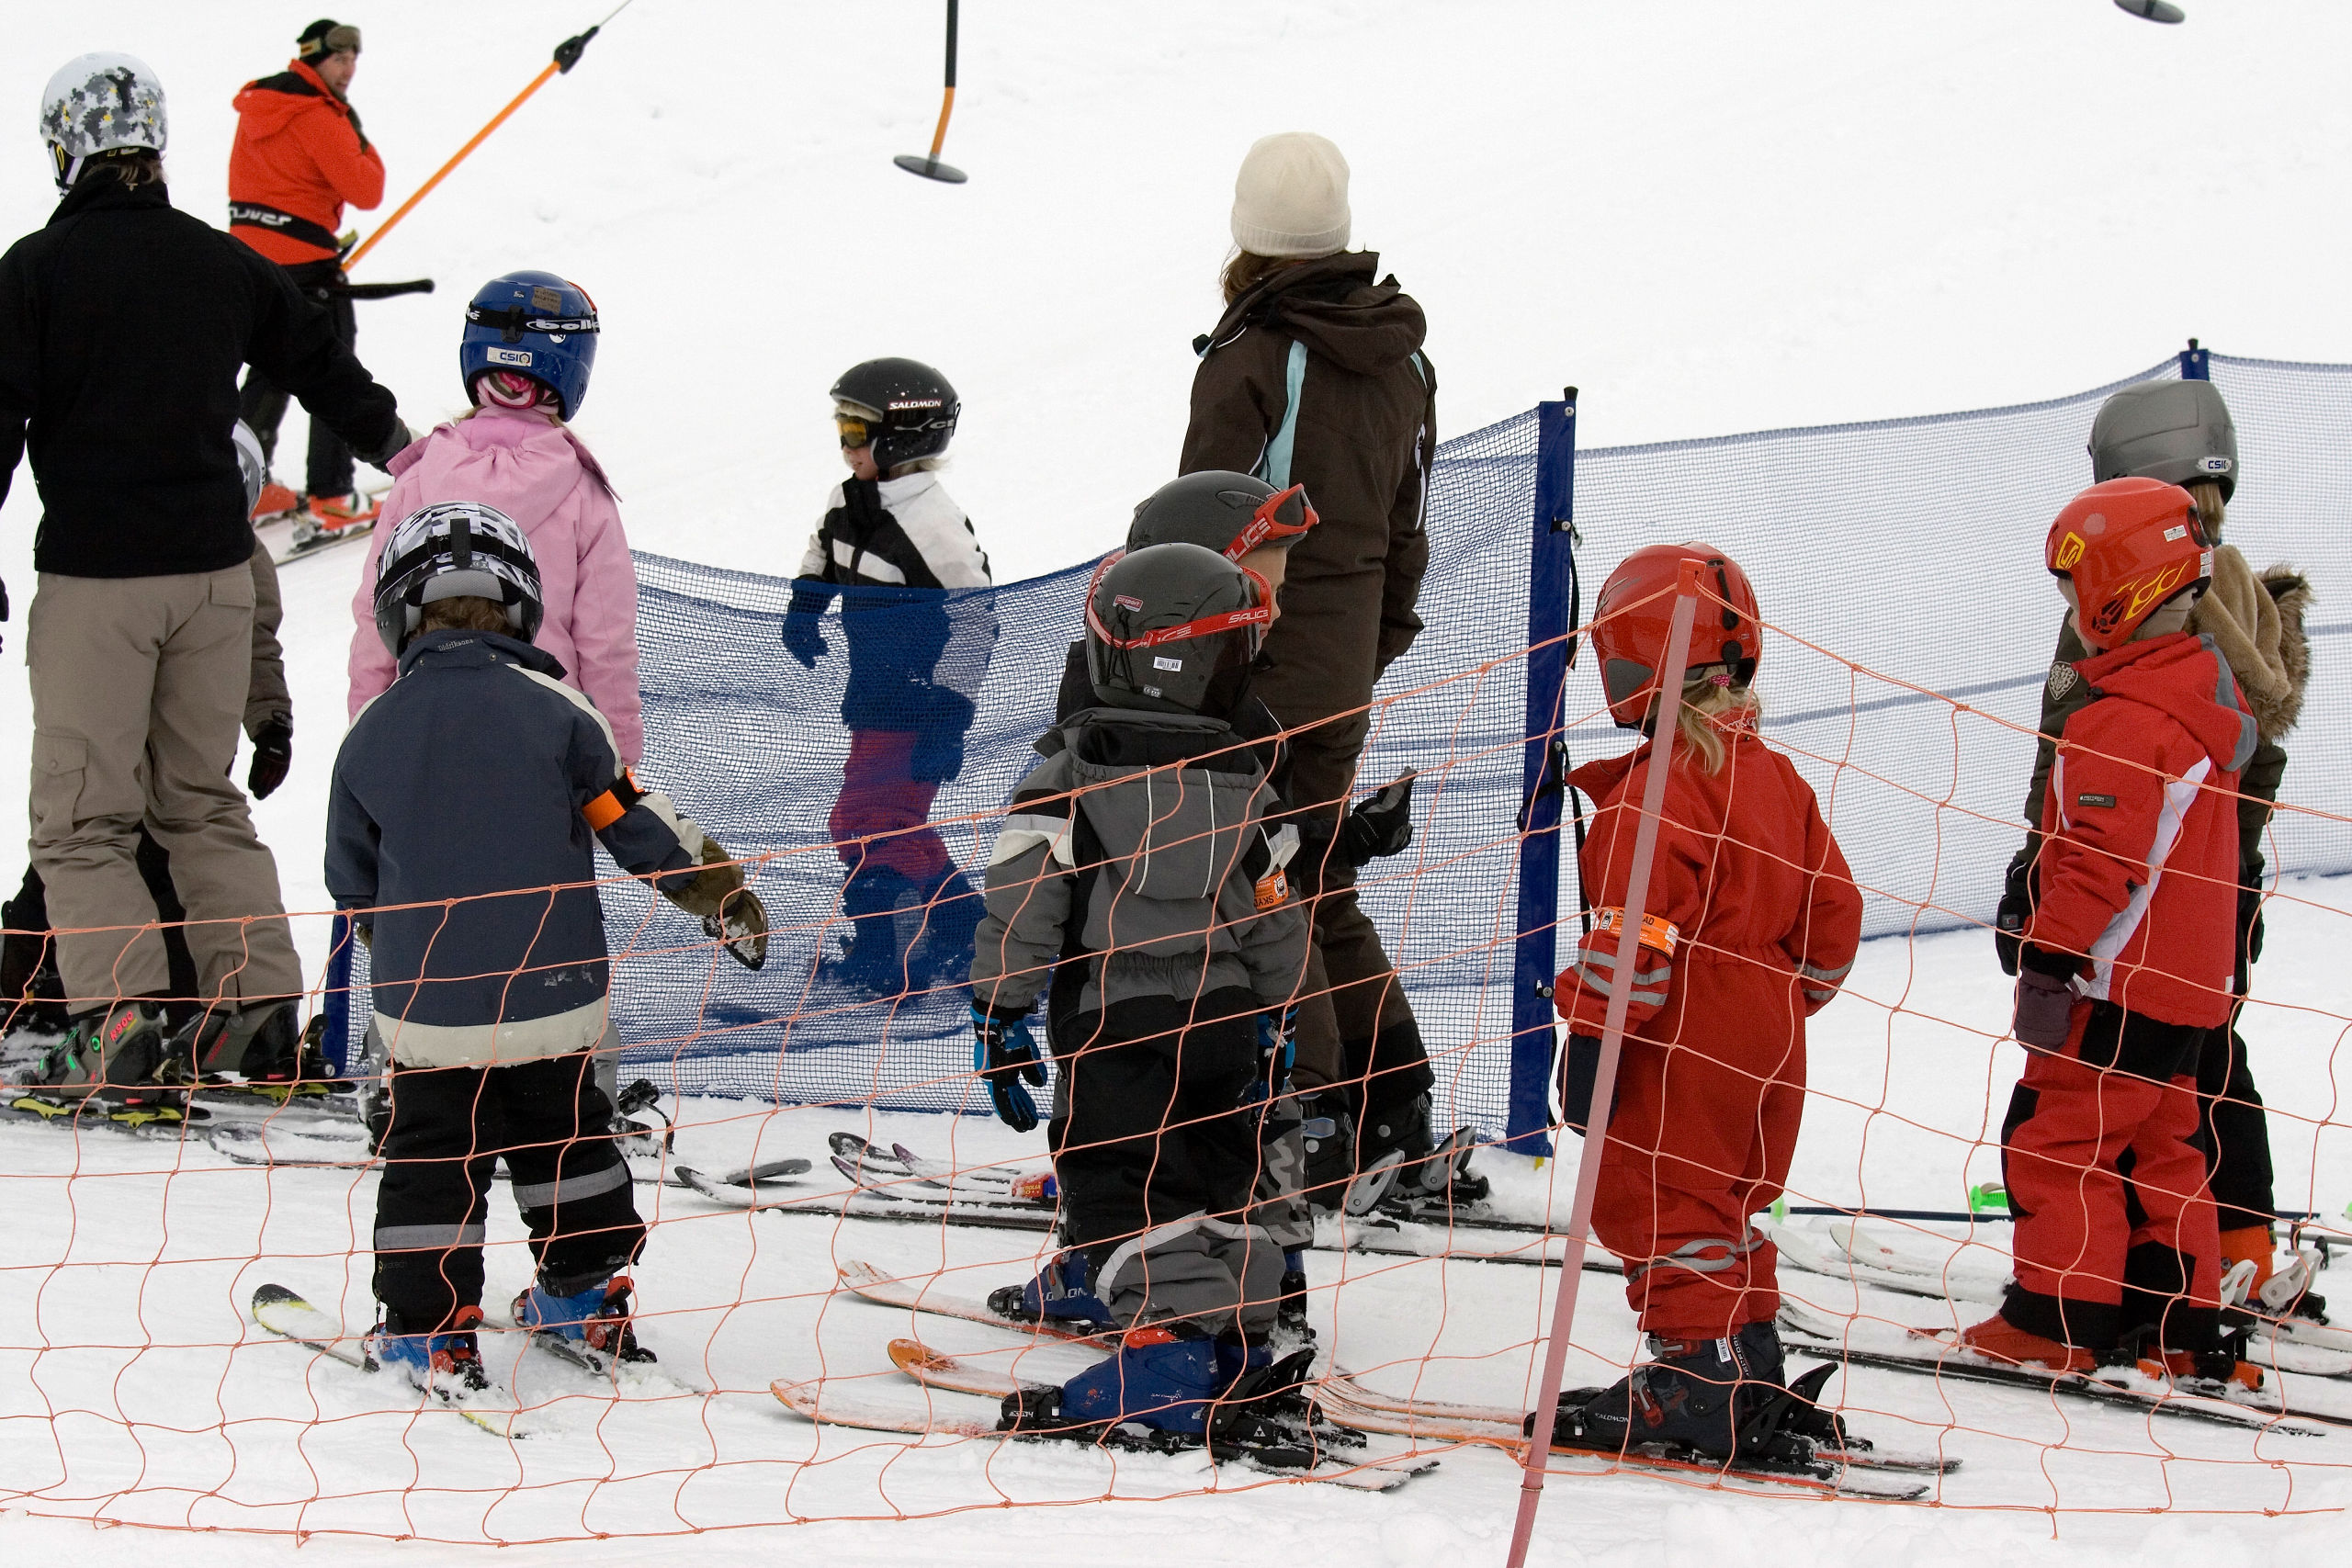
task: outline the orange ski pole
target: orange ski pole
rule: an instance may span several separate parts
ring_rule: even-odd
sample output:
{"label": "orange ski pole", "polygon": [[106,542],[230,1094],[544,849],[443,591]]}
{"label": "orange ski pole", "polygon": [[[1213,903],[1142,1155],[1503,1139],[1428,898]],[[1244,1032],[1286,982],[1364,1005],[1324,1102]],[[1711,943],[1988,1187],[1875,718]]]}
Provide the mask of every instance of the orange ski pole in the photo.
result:
{"label": "orange ski pole", "polygon": [[356,265],[370,250],[494,131],[554,75],[567,73],[579,62],[588,42],[630,2],[623,0],[623,4],[598,24],[557,46],[551,62],[470,139],[343,261],[346,270]]}

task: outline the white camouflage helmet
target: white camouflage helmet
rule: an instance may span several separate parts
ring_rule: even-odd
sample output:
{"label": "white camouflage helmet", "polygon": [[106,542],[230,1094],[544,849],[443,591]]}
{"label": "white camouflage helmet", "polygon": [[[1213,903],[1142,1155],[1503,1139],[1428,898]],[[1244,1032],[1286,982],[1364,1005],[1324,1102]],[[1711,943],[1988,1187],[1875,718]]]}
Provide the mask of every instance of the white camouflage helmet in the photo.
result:
{"label": "white camouflage helmet", "polygon": [[502,512],[487,503],[460,501],[429,504],[413,513],[391,531],[380,558],[373,605],[379,635],[396,659],[421,624],[423,605],[453,597],[478,596],[503,604],[510,633],[526,642],[534,639],[544,615],[541,582],[534,551],[523,528]]}
{"label": "white camouflage helmet", "polygon": [[128,53],[105,51],[84,54],[55,72],[44,91],[40,131],[51,154],[59,190],[70,190],[90,158],[123,149],[139,148],[163,153],[168,138],[164,96],[160,80],[145,62]]}

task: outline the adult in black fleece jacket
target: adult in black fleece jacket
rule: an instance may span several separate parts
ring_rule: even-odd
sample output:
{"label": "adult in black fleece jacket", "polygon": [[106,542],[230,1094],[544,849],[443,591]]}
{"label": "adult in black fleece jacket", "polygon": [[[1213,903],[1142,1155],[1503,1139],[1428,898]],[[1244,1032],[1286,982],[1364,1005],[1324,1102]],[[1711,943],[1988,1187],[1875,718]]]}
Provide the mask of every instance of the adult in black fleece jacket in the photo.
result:
{"label": "adult in black fleece jacket", "polygon": [[335,339],[330,321],[273,265],[233,239],[172,208],[156,157],[138,151],[91,159],[45,226],[0,256],[0,497],[28,447],[45,511],[34,545],[40,579],[26,633],[34,711],[31,859],[47,886],[69,1010],[92,1025],[125,1006],[141,1013],[138,1035],[159,1030],[169,966],[134,853],[141,823],[169,855],[188,916],[202,1001],[244,1010],[284,1006],[304,987],[284,919],[274,860],[254,834],[247,802],[229,776],[247,692],[255,588],[247,562],[254,547],[232,438],[239,370],[249,362],[288,387],[372,462],[385,462],[407,439],[392,399]]}

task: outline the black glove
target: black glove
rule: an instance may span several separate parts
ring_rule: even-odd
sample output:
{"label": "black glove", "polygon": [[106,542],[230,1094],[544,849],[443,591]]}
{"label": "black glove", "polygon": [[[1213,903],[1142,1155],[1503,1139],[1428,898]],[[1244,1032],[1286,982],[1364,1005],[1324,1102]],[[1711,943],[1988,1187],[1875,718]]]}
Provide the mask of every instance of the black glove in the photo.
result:
{"label": "black glove", "polygon": [[795,589],[782,627],[782,639],[786,651],[805,668],[813,669],[814,663],[827,653],[828,646],[821,630],[820,616],[831,596]]}
{"label": "black glove", "polygon": [[1597,1037],[1571,1032],[1562,1063],[1562,1099],[1564,1124],[1582,1135],[1587,1132],[1601,1050],[1601,1041]]}
{"label": "black glove", "polygon": [[974,1070],[987,1084],[998,1118],[1017,1134],[1034,1131],[1038,1121],[1035,1100],[1022,1081],[1042,1088],[1047,1080],[1026,1018],[1005,1021],[973,1003],[970,1017],[975,1034]]}
{"label": "black glove", "polygon": [[2038,843],[2035,836],[2030,836],[2026,844],[2012,860],[2006,874],[2004,893],[1997,906],[1994,935],[2000,965],[2005,975],[2017,976],[2023,930],[2035,907],[2035,874]]}
{"label": "black glove", "polygon": [[414,438],[403,421],[396,413],[393,428],[385,444],[372,451],[359,451],[356,453],[363,462],[379,469],[387,469],[390,460],[413,443]]}
{"label": "black glove", "polygon": [[1372,796],[1356,804],[1340,828],[1340,845],[1342,857],[1350,866],[1360,867],[1371,860],[1398,853],[1410,844],[1415,834],[1409,813],[1415,774],[1409,770]]}
{"label": "black glove", "polygon": [[2029,947],[2023,953],[2018,980],[2013,1032],[2019,1043],[2031,1050],[2054,1051],[2064,1047],[2070,1033],[2075,995],[2064,976],[2050,973],[2055,963],[2073,964],[2067,956]]}
{"label": "black glove", "polygon": [[266,799],[282,784],[290,767],[292,729],[290,718],[281,717],[269,720],[253,739],[253,753],[247,778],[247,790],[254,800]]}
{"label": "black glove", "polygon": [[[2238,896],[2237,922],[2248,968],[2260,958],[2265,942],[2266,930],[2262,890],[2257,886],[2242,886]],[[5,609],[5,595],[0,593],[0,609]]]}

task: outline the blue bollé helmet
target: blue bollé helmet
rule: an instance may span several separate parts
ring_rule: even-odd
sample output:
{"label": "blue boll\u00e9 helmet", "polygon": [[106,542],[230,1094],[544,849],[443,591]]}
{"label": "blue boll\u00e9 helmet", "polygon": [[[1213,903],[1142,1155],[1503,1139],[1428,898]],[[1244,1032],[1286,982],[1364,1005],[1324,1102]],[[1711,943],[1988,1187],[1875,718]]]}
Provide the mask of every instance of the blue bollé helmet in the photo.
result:
{"label": "blue boll\u00e9 helmet", "polygon": [[467,309],[467,321],[459,349],[461,377],[469,399],[480,402],[475,385],[484,375],[505,370],[527,376],[555,394],[560,418],[572,420],[585,397],[594,360],[599,326],[594,301],[576,285],[548,272],[516,271],[495,278],[477,290]]}

